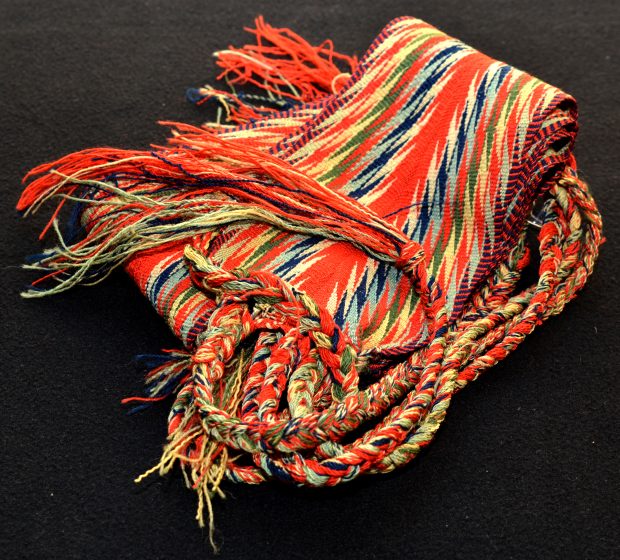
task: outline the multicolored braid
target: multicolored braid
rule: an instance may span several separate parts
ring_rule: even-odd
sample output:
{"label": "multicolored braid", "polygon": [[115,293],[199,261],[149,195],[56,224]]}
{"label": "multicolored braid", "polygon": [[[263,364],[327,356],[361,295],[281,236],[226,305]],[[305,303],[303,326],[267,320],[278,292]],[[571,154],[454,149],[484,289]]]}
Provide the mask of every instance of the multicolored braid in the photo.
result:
{"label": "multicolored braid", "polygon": [[[159,359],[147,378],[147,396],[125,400],[146,404],[173,396],[167,442],[160,463],[137,480],[155,471],[165,474],[178,462],[199,497],[198,519],[202,525],[207,507],[213,544],[212,495],[221,493],[222,478],[256,484],[272,477],[298,485],[331,486],[366,473],[387,472],[410,461],[434,437],[454,393],[506,356],[542,321],[560,312],[591,274],[602,241],[600,216],[586,185],[578,178],[572,148],[576,132],[576,104],[570,96],[503,63],[494,61],[419,20],[401,17],[387,25],[361,60],[336,53],[330,41],[314,47],[290,30],[272,28],[259,18],[253,31],[258,43],[216,54],[230,85],[250,83],[265,90],[265,97],[205,88],[190,91],[191,100],[222,103],[226,119],[198,127],[174,122],[168,145],[141,151],[94,148],[33,169],[18,208],[28,214],[54,196],[62,200],[48,227],[56,230],[60,245],[38,256],[30,267],[46,271],[56,285],[42,290],[37,280],[26,296],[34,297],[101,280],[118,265],[125,267],[186,347]],[[66,200],[77,202],[70,240],[61,234],[55,217]],[[523,288],[523,274],[533,266],[528,221],[538,230],[538,280]]]}

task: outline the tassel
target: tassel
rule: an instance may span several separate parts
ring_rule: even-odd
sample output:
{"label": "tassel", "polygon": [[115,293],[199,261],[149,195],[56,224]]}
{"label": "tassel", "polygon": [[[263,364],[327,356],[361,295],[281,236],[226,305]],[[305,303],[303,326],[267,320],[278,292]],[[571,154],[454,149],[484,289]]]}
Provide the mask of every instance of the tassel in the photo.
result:
{"label": "tassel", "polygon": [[[275,28],[267,24],[260,15],[255,21],[256,29],[244,28],[256,37],[256,45],[246,45],[241,48],[228,47],[229,49],[214,53],[216,64],[223,69],[217,79],[226,78],[230,84],[245,84],[249,83],[283,97],[287,97],[299,102],[313,101],[327,94],[336,93],[350,74],[355,71],[358,62],[356,56],[349,56],[336,52],[331,40],[327,40],[317,46],[313,46],[296,33],[287,28]],[[336,64],[338,60],[348,67],[348,72],[342,72]]]}
{"label": "tassel", "polygon": [[[79,283],[99,281],[136,253],[166,244],[186,240],[230,223],[251,220],[272,224],[283,229],[351,243],[373,257],[414,269],[417,265],[419,245],[411,255],[412,263],[402,262],[401,255],[410,244],[408,238],[395,227],[355,200],[338,194],[298,171],[291,165],[264,152],[220,138],[200,128],[178,123],[164,123],[176,128],[169,147],[155,147],[150,151],[122,150],[98,148],[78,152],[32,170],[24,180],[31,180],[16,207],[26,215],[35,211],[50,198],[75,201],[86,205],[83,221],[88,231],[83,238],[70,246],[65,243],[54,218],[52,223],[60,241],[59,246],[40,255],[25,267],[48,272],[23,296],[36,297],[65,290]],[[48,290],[38,289],[37,283],[54,278],[58,285]]]}
{"label": "tassel", "polygon": [[291,108],[294,104],[281,98],[277,98],[272,95],[268,97],[240,92],[234,93],[215,89],[208,85],[197,89],[191,88],[187,90],[186,96],[189,101],[199,106],[213,100],[219,103],[218,112],[215,122],[205,122],[205,128],[219,128],[227,125],[222,123],[233,123],[242,124],[274,114],[280,110]]}
{"label": "tassel", "polygon": [[167,350],[165,354],[159,355],[138,355],[135,360],[142,370],[147,372],[144,380],[146,396],[139,396],[122,399],[121,404],[137,404],[128,413],[133,414],[142,410],[154,403],[165,399],[176,392],[187,380],[190,374],[191,356],[188,352],[177,350]]}
{"label": "tassel", "polygon": [[[355,71],[358,64],[357,57],[343,54],[336,51],[331,40],[327,40],[319,45],[313,45],[288,28],[276,28],[268,25],[260,15],[255,21],[255,28],[244,28],[255,36],[257,44],[247,44],[240,48],[231,47],[214,53],[217,65],[223,69],[216,79],[224,79],[234,92],[234,86],[251,84],[265,92],[266,96],[238,93],[230,93],[208,87],[187,90],[187,98],[198,105],[211,100],[217,100],[226,111],[226,121],[242,123],[303,103],[314,102],[339,91]],[[337,63],[345,67],[345,71],[341,70]]]}

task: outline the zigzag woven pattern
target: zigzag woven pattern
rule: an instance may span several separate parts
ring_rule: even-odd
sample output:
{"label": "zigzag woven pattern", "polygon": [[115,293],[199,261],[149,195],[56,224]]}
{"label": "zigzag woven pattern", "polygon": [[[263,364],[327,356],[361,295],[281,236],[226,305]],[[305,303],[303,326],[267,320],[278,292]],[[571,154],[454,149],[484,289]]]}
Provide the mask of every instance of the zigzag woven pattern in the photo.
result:
{"label": "zigzag woven pattern", "polygon": [[[27,296],[36,296],[99,280],[122,264],[184,344],[184,349],[148,360],[147,397],[127,400],[147,403],[173,396],[168,441],[156,470],[163,474],[179,461],[189,484],[198,491],[200,523],[223,478],[254,484],[273,477],[299,485],[333,485],[365,473],[387,472],[411,460],[434,437],[454,393],[512,351],[542,320],[561,311],[591,274],[601,240],[601,218],[586,186],[578,177],[572,150],[577,130],[577,105],[571,96],[519,70],[488,57],[420,20],[406,17],[389,22],[361,59],[337,53],[329,40],[315,47],[288,29],[275,29],[259,18],[253,30],[257,43],[215,53],[224,78],[232,87],[251,83],[265,94],[234,93],[205,86],[187,93],[193,102],[219,104],[219,119],[200,127],[172,122],[169,144],[142,151],[94,148],[33,169],[18,208],[29,213],[54,196],[77,202],[67,236],[60,233],[55,214],[51,222],[61,242],[37,258],[33,267],[46,271],[47,290],[37,281]],[[521,278],[538,250],[538,281],[525,287]],[[528,220],[539,227],[537,249],[528,240]]]}

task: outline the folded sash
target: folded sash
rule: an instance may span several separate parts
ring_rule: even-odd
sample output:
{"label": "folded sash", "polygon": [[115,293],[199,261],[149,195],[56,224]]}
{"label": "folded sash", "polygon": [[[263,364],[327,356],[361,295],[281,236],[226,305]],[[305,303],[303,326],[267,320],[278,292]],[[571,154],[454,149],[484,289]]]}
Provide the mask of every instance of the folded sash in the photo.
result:
{"label": "folded sash", "polygon": [[330,41],[314,47],[291,31],[256,21],[256,43],[215,53],[229,85],[249,84],[263,93],[232,93],[207,87],[189,92],[193,101],[220,104],[220,119],[200,127],[172,122],[169,144],[142,151],[94,147],[32,170],[18,208],[29,213],[52,197],[76,202],[68,233],[61,236],[55,213],[50,225],[58,232],[59,244],[28,265],[48,273],[24,295],[38,296],[97,281],[122,264],[183,343],[183,349],[154,360],[143,402],[173,396],[168,438],[161,461],[152,471],[167,472],[178,460],[199,496],[199,521],[224,476],[236,482],[256,483],[272,478],[308,486],[333,485],[365,473],[387,472],[411,460],[434,437],[454,393],[511,352],[542,320],[561,311],[590,275],[601,243],[601,218],[585,184],[578,178],[572,150],[577,130],[577,108],[573,97],[513,67],[490,58],[418,19],[406,17],[389,22],[360,60],[337,53]]}

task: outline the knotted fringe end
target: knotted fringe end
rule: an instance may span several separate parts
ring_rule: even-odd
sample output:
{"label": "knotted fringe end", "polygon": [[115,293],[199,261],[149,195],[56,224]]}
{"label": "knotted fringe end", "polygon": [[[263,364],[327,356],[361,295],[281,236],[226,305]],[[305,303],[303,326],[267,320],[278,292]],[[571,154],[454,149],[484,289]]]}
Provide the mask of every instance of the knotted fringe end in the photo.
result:
{"label": "knotted fringe end", "polygon": [[[255,20],[255,28],[244,28],[256,37],[256,43],[237,48],[233,47],[214,53],[217,65],[223,69],[216,79],[225,81],[232,92],[215,89],[209,86],[188,90],[187,95],[189,100],[197,104],[202,104],[214,99],[225,110],[225,122],[244,123],[301,103],[313,102],[339,91],[357,67],[357,57],[336,52],[330,39],[318,45],[312,45],[296,33],[287,28],[275,28],[265,22],[261,16]],[[252,85],[265,92],[264,96],[247,93],[235,93],[235,85]],[[215,125],[220,125],[221,113]],[[337,63],[344,67],[344,72]]]}

